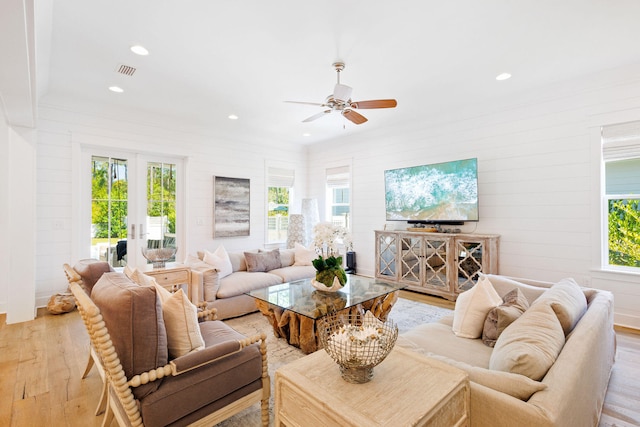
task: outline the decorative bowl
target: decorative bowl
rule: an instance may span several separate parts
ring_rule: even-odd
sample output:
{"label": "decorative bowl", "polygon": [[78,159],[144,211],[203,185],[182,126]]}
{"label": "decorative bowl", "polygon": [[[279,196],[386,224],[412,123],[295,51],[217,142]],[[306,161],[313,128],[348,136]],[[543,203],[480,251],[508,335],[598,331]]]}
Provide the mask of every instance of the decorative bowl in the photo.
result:
{"label": "decorative bowl", "polygon": [[151,248],[144,248],[143,246],[142,251],[143,256],[149,261],[153,263],[153,268],[165,268],[166,262],[174,258],[177,251],[177,247]]}
{"label": "decorative bowl", "polygon": [[311,283],[314,288],[320,291],[327,292],[336,292],[343,288],[344,286],[340,284],[338,277],[334,277],[333,283],[331,287],[327,287],[324,283],[314,280],[316,279],[311,279]]}
{"label": "decorative bowl", "polygon": [[347,382],[356,383],[365,383],[373,379],[373,368],[383,361],[395,345],[398,334],[398,327],[390,320],[383,322],[378,319],[368,310],[364,316],[357,314],[334,313],[324,317],[319,321],[318,328],[320,340],[325,350],[339,366],[342,378]]}

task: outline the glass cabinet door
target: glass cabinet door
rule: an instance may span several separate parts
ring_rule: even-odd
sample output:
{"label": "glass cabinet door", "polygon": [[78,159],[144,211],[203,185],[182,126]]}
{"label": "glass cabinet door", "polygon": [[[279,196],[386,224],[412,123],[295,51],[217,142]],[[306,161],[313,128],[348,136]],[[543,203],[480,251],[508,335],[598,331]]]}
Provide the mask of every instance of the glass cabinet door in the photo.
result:
{"label": "glass cabinet door", "polygon": [[400,281],[409,284],[421,284],[421,273],[422,245],[422,237],[406,236],[402,236],[400,239],[400,246],[401,250],[399,259],[400,261]]}
{"label": "glass cabinet door", "polygon": [[377,277],[383,278],[387,278],[390,280],[396,280],[397,276],[396,266],[397,246],[397,238],[395,234],[380,233],[378,236],[376,248],[377,252],[378,252],[376,270],[377,268]]}
{"label": "glass cabinet door", "polygon": [[448,272],[447,265],[447,248],[449,240],[425,239],[425,253],[424,257],[425,279],[425,284],[432,288],[441,289],[449,289],[447,277]]}
{"label": "glass cabinet door", "polygon": [[456,279],[457,293],[471,289],[477,283],[479,276],[483,269],[483,263],[484,243],[481,241],[456,241],[456,265],[457,269],[456,273],[457,281]]}

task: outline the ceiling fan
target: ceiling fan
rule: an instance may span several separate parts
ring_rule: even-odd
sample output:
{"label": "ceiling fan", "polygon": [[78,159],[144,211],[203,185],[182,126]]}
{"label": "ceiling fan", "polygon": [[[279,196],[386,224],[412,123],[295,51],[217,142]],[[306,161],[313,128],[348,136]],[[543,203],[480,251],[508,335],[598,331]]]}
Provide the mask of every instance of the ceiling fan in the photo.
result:
{"label": "ceiling fan", "polygon": [[294,101],[284,101],[291,103],[319,106],[324,108],[324,110],[305,119],[303,122],[310,122],[318,119],[334,111],[339,112],[347,119],[357,125],[364,123],[369,120],[354,109],[366,109],[393,108],[397,106],[397,101],[394,99],[387,99],[360,101],[352,101],[351,96],[352,88],[346,85],[340,84],[340,73],[345,67],[344,62],[337,62],[332,64],[336,71],[337,75],[337,83],[334,88],[333,94],[327,96],[323,103],[302,102]]}

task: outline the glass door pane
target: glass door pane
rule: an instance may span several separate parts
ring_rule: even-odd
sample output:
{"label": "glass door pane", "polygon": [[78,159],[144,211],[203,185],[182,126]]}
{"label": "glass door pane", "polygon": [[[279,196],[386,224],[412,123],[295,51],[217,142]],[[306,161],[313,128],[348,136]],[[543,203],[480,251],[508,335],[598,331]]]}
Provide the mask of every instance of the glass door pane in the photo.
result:
{"label": "glass door pane", "polygon": [[127,259],[128,200],[129,172],[127,159],[118,159],[110,157],[91,156],[91,257],[105,261],[114,267],[120,267],[126,265]]}
{"label": "glass door pane", "polygon": [[176,239],[176,177],[177,173],[176,164],[159,162],[147,162],[146,191],[146,238],[147,258],[151,253],[159,264],[163,261],[175,261]]}

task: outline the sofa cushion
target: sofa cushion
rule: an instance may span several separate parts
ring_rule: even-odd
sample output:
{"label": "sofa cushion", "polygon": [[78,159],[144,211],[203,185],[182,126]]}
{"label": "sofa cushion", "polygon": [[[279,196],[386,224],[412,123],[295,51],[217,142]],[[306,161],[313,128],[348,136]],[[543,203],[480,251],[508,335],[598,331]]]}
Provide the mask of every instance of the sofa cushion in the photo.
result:
{"label": "sofa cushion", "polygon": [[[233,272],[242,271],[247,271],[247,267],[245,258],[243,252],[240,252],[236,253],[230,253],[228,254],[232,265]],[[258,252],[256,251],[258,250],[254,251],[252,252]]]}
{"label": "sofa cushion", "polygon": [[[197,420],[182,420],[185,416],[207,406],[207,411],[220,408],[244,395],[261,388],[262,361],[258,345],[251,345],[241,351],[180,375],[165,378],[160,388],[154,393],[141,400],[140,405],[144,426],[166,426],[180,420],[179,425],[185,425]],[[207,347],[230,340],[238,341],[245,338],[219,320],[200,323],[201,333]]]}
{"label": "sofa cushion", "polygon": [[279,268],[282,266],[280,258],[280,253],[278,248],[268,251],[259,251],[258,253],[250,252],[245,252],[244,254],[247,265],[247,271],[252,272],[265,272]]}
{"label": "sofa cushion", "polygon": [[238,271],[224,278],[220,279],[220,287],[217,294],[217,298],[227,298],[235,296],[258,289],[277,284],[282,283],[281,277],[273,274],[262,272],[256,272]]}
{"label": "sofa cushion", "polygon": [[536,300],[534,304],[550,304],[557,316],[563,329],[565,335],[569,334],[586,311],[587,307],[587,301],[584,293],[574,279],[568,278],[560,281],[554,285]]}
{"label": "sofa cushion", "polygon": [[547,388],[546,384],[531,379],[523,375],[506,372],[492,370],[475,366],[438,354],[427,351],[411,342],[406,342],[402,341],[403,347],[437,360],[441,361],[466,372],[469,376],[469,380],[476,383],[500,392],[508,394],[521,400],[526,401],[535,393]]}
{"label": "sofa cushion", "polygon": [[73,268],[80,276],[82,278],[81,287],[90,295],[93,287],[103,274],[109,272],[114,272],[113,268],[105,261],[101,261],[94,259],[85,259],[77,261]]}
{"label": "sofa cushion", "polygon": [[190,302],[181,288],[178,291],[165,297],[165,299],[162,304],[163,313],[166,329],[169,355],[171,359],[179,357],[192,351],[204,348],[204,341],[200,331],[197,314],[197,307]]}
{"label": "sofa cushion", "polygon": [[[168,360],[167,339],[161,304],[154,287],[137,285],[121,273],[104,273],[93,288],[91,297],[100,310],[127,378],[167,364]],[[134,396],[139,399],[155,391],[160,385],[161,381],[155,381],[133,389]]]}
{"label": "sofa cushion", "polygon": [[429,352],[442,355],[478,367],[488,368],[492,352],[492,348],[485,346],[479,338],[474,340],[462,338],[455,336],[452,332],[451,326],[444,323],[435,322],[421,324],[399,335],[397,342],[401,347],[405,347],[405,343],[408,341]]}
{"label": "sofa cushion", "polygon": [[537,381],[542,379],[555,361],[565,343],[565,336],[557,316],[549,304],[534,304],[504,330],[497,340],[490,359],[490,369],[520,374]]}
{"label": "sofa cushion", "polygon": [[269,271],[270,275],[271,274],[277,275],[281,277],[283,282],[290,282],[303,279],[310,278],[315,278],[316,269],[312,266],[296,266],[292,265],[294,266],[285,267]]}
{"label": "sofa cushion", "polygon": [[215,268],[218,272],[220,279],[229,275],[233,272],[233,268],[229,256],[226,251],[223,245],[220,245],[214,253],[204,250],[204,256],[203,261],[208,264]]}
{"label": "sofa cushion", "polygon": [[314,249],[309,249],[299,243],[295,243],[294,249],[295,255],[294,265],[299,266],[307,266],[312,265],[312,260],[317,257],[316,253]]}
{"label": "sofa cushion", "polygon": [[294,264],[295,260],[295,249],[291,248],[292,249],[286,249],[280,250],[281,266],[282,267],[286,267],[291,266]]}
{"label": "sofa cushion", "polygon": [[487,277],[498,294],[503,297],[512,290],[517,287],[524,295],[527,299],[530,305],[541,295],[549,289],[547,288],[538,286],[534,286],[508,277],[497,275],[487,275]]}
{"label": "sofa cushion", "polygon": [[529,306],[528,301],[522,292],[517,287],[503,297],[503,304],[490,310],[485,320],[482,337],[483,343],[493,348],[496,341],[504,329],[523,314]]}
{"label": "sofa cushion", "polygon": [[453,331],[455,335],[465,338],[479,338],[482,334],[485,319],[489,311],[502,303],[502,299],[495,290],[486,276],[482,275],[479,281],[469,290],[459,295],[455,305],[454,314]]}

